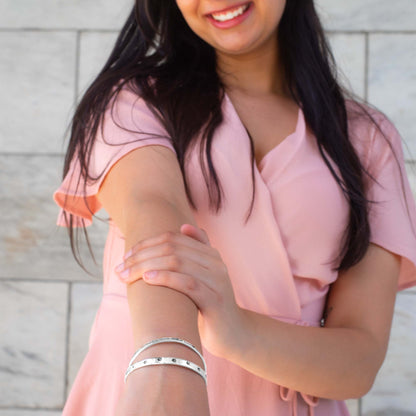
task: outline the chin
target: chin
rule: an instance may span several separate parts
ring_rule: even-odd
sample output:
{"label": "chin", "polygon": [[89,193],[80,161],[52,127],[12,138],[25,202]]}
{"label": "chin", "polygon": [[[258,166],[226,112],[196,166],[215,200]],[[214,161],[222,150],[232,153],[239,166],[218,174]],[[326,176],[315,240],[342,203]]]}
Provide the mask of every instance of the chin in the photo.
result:
{"label": "chin", "polygon": [[213,46],[216,50],[216,51],[224,54],[235,55],[240,55],[252,52],[256,49],[252,42],[242,41],[240,42],[230,42],[224,43],[226,42],[215,44],[217,45]]}

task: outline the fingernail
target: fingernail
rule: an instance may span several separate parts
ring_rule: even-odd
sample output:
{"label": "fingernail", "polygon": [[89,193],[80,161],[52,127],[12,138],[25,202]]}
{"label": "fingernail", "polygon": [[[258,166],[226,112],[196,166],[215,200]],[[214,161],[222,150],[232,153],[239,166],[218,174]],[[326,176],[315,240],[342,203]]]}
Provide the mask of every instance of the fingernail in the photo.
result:
{"label": "fingernail", "polygon": [[155,276],[156,278],[157,272],[158,271],[146,271],[144,274],[144,278],[149,279],[149,280],[154,278]]}
{"label": "fingernail", "polygon": [[125,267],[124,263],[122,263],[118,265],[115,269],[116,272],[118,273],[122,271]]}
{"label": "fingernail", "polygon": [[129,277],[130,271],[131,270],[127,269],[125,270],[120,273],[120,277],[123,279],[125,279]]}
{"label": "fingernail", "polygon": [[132,249],[130,250],[126,253],[125,254],[123,257],[124,261],[125,260],[129,257],[130,257],[132,253]]}

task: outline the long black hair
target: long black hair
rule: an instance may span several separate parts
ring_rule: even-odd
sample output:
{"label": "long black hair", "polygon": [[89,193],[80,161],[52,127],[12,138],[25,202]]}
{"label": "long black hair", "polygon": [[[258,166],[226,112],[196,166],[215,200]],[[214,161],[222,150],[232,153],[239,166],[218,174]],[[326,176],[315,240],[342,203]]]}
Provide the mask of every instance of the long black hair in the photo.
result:
{"label": "long black hair", "polygon": [[[217,211],[221,208],[222,190],[211,157],[211,143],[216,129],[222,122],[221,104],[224,97],[224,87],[217,72],[216,55],[214,49],[195,34],[188,26],[173,0],[136,0],[135,5],[120,33],[109,59],[81,100],[73,117],[70,141],[65,160],[64,177],[68,172],[71,161],[76,154],[79,160],[84,181],[98,180],[89,175],[88,167],[93,143],[107,107],[126,84],[145,100],[167,131],[176,151],[184,179],[187,196],[190,204],[195,208],[186,179],[184,164],[186,150],[199,136],[205,144],[201,148],[201,162],[204,149],[208,167],[202,166],[209,195],[210,208]],[[346,270],[362,259],[369,245],[370,235],[365,179],[366,172],[349,138],[346,93],[337,81],[336,65],[312,0],[288,0],[278,30],[279,52],[288,89],[292,97],[302,109],[308,126],[315,135],[322,157],[349,203],[349,220],[344,236],[336,266],[336,270]],[[73,253],[80,263],[76,232],[73,228],[73,217],[69,213],[66,217]],[[250,137],[252,162],[254,160],[254,145]],[[253,179],[253,197],[247,220],[251,212],[255,195]],[[328,157],[337,165],[339,174],[333,168]],[[254,180],[254,163],[252,163],[252,177]]]}

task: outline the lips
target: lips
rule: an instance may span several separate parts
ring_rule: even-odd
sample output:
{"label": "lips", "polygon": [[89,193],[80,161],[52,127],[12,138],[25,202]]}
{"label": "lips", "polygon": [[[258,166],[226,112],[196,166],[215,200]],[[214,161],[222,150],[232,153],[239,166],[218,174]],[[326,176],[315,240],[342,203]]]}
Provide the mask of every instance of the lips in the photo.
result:
{"label": "lips", "polygon": [[242,4],[218,11],[212,12],[209,15],[216,21],[221,22],[225,22],[233,19],[239,16],[240,16],[246,12],[250,5],[250,3],[244,3],[246,4]]}
{"label": "lips", "polygon": [[214,27],[221,29],[230,29],[238,26],[249,17],[252,13],[254,6],[252,1],[246,1],[224,9],[220,10],[212,11],[206,14],[205,15]]}

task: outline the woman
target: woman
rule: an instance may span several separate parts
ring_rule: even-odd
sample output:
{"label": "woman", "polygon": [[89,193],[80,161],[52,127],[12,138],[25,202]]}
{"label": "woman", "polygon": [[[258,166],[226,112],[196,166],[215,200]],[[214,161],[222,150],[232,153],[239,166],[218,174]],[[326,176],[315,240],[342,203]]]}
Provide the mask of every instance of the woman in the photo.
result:
{"label": "woman", "polygon": [[[400,138],[395,127],[380,113],[348,99],[336,81],[334,65],[312,0],[258,0],[237,2],[216,0],[138,0],[105,67],[88,90],[76,111],[65,167],[65,179],[54,198],[63,209],[59,223],[69,227],[74,248],[74,228],[88,225],[97,209],[104,207],[111,217],[104,261],[104,296],[91,333],[90,348],[65,406],[64,415],[186,415],[237,416],[348,415],[343,399],[363,396],[370,388],[386,353],[396,291],[416,284],[416,209],[405,173]],[[203,357],[206,361],[207,386],[205,380]]]}

